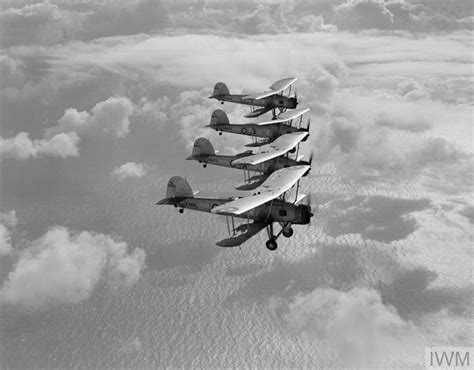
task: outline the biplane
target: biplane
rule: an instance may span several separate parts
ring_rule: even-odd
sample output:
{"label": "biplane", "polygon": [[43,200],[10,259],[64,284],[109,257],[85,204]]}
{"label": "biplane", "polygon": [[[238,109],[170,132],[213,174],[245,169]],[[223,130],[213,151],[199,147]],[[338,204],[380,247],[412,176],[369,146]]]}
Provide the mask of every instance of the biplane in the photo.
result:
{"label": "biplane", "polygon": [[[300,141],[304,140],[309,134],[306,132],[295,132],[281,136],[271,143],[261,147],[260,153],[255,154],[250,150],[234,155],[217,155],[211,143],[206,138],[199,138],[194,142],[192,154],[185,159],[188,160],[195,160],[203,164],[204,169],[209,164],[243,170],[244,174],[244,182],[236,187],[237,190],[253,190],[269,177],[271,173],[279,169],[299,165],[307,165],[311,166],[312,154],[309,161],[302,161],[302,157],[298,155]],[[289,157],[289,152],[293,151],[297,146],[298,148],[294,159]],[[258,173],[255,175],[251,175],[252,172]]]}
{"label": "biplane", "polygon": [[[242,135],[252,136],[253,142],[247,146],[251,147],[265,145],[282,135],[298,132],[309,132],[311,122],[309,118],[305,126],[303,126],[303,115],[309,111],[309,107],[304,109],[299,109],[281,114],[276,120],[241,124],[236,124],[230,123],[225,111],[219,109],[214,111],[211,117],[210,124],[207,126],[217,131],[221,135],[225,132]],[[264,140],[259,140],[256,138],[263,138]]]}
{"label": "biplane", "polygon": [[[240,104],[251,105],[251,112],[244,116],[248,118],[254,118],[266,113],[272,111],[274,119],[277,117],[276,111],[278,110],[280,114],[288,109],[295,109],[298,103],[296,94],[291,97],[291,85],[298,79],[295,77],[278,80],[269,87],[270,90],[261,93],[241,95],[235,94],[230,94],[229,90],[225,84],[221,82],[216,83],[214,87],[213,95],[208,98],[213,99],[218,99],[222,104],[225,102],[231,102]],[[286,90],[288,94],[284,94]]]}
{"label": "biplane", "polygon": [[[264,229],[266,229],[268,236],[266,247],[272,251],[277,249],[277,240],[281,234],[288,238],[292,236],[294,232],[292,225],[308,225],[313,215],[310,204],[299,204],[306,195],[298,193],[299,181],[311,168],[307,165],[297,165],[275,171],[257,188],[251,196],[236,198],[197,198],[186,180],[176,175],[170,179],[167,186],[166,197],[156,204],[161,205],[172,205],[179,208],[179,212],[183,214],[184,208],[226,216],[229,237],[217,242],[217,246],[228,247],[237,247]],[[292,203],[286,199],[286,193],[296,185],[296,192]],[[240,218],[244,220],[242,224],[236,226],[234,218]],[[281,228],[275,235],[274,223],[280,224]]]}

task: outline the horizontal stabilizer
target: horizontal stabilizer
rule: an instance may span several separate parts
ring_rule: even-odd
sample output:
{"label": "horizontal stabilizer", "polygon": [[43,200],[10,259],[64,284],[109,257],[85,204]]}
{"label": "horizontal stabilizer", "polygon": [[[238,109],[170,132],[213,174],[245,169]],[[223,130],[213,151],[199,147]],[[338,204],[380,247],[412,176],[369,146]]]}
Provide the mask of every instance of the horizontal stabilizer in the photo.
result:
{"label": "horizontal stabilizer", "polygon": [[222,247],[235,247],[240,245],[265,228],[269,224],[267,223],[259,222],[255,222],[250,224],[243,224],[234,230],[240,233],[231,237],[221,240],[215,244]]}
{"label": "horizontal stabilizer", "polygon": [[262,185],[255,189],[255,192],[252,196],[240,198],[223,204],[210,210],[212,213],[232,215],[240,215],[265,203],[277,198],[292,187],[303,175],[309,171],[311,167],[308,165],[299,165],[280,169],[274,172],[264,181]]}

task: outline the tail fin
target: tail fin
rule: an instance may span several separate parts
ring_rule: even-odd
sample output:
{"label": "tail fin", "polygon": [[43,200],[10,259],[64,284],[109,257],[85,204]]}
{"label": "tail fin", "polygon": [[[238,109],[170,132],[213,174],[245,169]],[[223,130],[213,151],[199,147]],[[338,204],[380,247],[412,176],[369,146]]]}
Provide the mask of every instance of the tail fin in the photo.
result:
{"label": "tail fin", "polygon": [[209,126],[214,128],[219,125],[228,124],[229,124],[229,120],[226,114],[223,110],[219,109],[216,109],[212,114]]}
{"label": "tail fin", "polygon": [[173,176],[168,182],[166,193],[166,198],[161,200],[156,204],[175,204],[179,202],[179,198],[193,198],[194,196],[193,192],[190,186],[187,181],[183,178],[179,176]]}
{"label": "tail fin", "polygon": [[211,143],[207,139],[203,138],[197,138],[199,139],[195,140],[191,157],[206,155],[215,155],[215,151]]}
{"label": "tail fin", "polygon": [[212,98],[218,98],[219,96],[226,95],[230,95],[229,89],[227,87],[224,83],[220,82],[219,82],[215,84],[213,94],[211,97]]}

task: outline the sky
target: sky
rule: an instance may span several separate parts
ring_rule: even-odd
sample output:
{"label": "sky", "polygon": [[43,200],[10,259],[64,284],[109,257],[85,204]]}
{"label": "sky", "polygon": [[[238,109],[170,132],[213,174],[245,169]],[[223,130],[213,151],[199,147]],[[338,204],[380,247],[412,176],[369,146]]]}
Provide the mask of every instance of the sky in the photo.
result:
{"label": "sky", "polygon": [[[2,0],[0,6],[0,362],[7,368],[201,367],[384,368],[424,367],[425,346],[473,347],[473,274],[472,125],[473,103],[472,47],[473,9],[469,1],[348,0],[236,1],[54,1]],[[154,204],[165,196],[167,180],[174,175],[185,176],[195,192],[204,197],[244,196],[233,188],[242,181],[242,173],[233,169],[206,167],[186,159],[196,138],[205,136],[222,155],[244,152],[247,139],[206,129],[214,109],[224,109],[232,123],[244,123],[248,107],[208,99],[216,82],[225,82],[232,93],[254,93],[266,90],[275,80],[295,76],[299,108],[310,107],[311,132],[301,151],[307,157],[314,153],[311,173],[302,181],[302,192],[310,194],[314,216],[309,226],[296,226],[292,239],[280,238],[277,251],[267,251],[263,232],[238,248],[224,249],[214,245],[228,234],[224,218]]]}

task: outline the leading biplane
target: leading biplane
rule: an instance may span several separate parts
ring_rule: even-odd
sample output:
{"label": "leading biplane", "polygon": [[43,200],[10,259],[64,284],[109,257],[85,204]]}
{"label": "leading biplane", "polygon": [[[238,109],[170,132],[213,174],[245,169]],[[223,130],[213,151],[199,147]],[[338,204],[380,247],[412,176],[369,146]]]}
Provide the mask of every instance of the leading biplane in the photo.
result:
{"label": "leading biplane", "polygon": [[[178,176],[172,177],[168,182],[165,199],[159,200],[158,205],[172,205],[179,208],[179,212],[183,214],[184,208],[226,216],[229,237],[216,243],[220,247],[234,247],[240,245],[265,228],[269,237],[265,246],[270,250],[277,250],[277,239],[281,234],[288,238],[292,236],[294,232],[292,225],[309,225],[312,215],[310,204],[299,204],[306,195],[298,194],[300,178],[310,170],[310,165],[299,165],[278,170],[272,173],[268,178],[251,196],[240,198],[197,198],[186,180]],[[293,202],[286,201],[285,193],[296,185],[296,191]],[[236,226],[233,218],[241,218],[245,220],[241,225]],[[279,232],[275,234],[274,229],[274,223],[278,223],[282,226]]]}
{"label": "leading biplane", "polygon": [[[229,90],[225,84],[221,82],[216,83],[214,87],[213,95],[208,98],[219,100],[222,104],[226,101],[240,104],[251,105],[251,113],[244,116],[248,118],[254,118],[266,113],[272,111],[274,119],[277,117],[277,110],[281,113],[289,109],[295,109],[298,103],[296,94],[291,97],[291,86],[297,79],[296,77],[292,77],[279,80],[273,83],[269,88],[271,90],[260,93],[252,94],[230,94]],[[284,94],[286,90],[288,94]]]}

